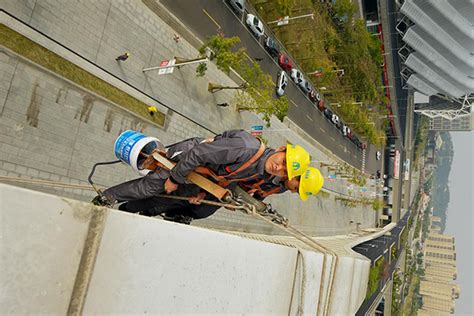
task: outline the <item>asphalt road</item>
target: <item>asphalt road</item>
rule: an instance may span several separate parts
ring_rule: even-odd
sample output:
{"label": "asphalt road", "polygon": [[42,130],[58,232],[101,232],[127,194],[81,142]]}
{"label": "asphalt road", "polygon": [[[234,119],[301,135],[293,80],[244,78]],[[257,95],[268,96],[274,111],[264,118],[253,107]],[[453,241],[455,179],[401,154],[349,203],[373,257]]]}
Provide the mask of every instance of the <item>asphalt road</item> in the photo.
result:
{"label": "asphalt road", "polygon": [[[242,15],[237,15],[230,9],[225,1],[207,0],[196,0],[192,2],[194,8],[190,10],[190,2],[185,0],[161,0],[161,2],[197,36],[204,41],[208,36],[215,35],[220,31],[224,33],[226,37],[237,36],[241,39],[241,45],[245,47],[250,58],[263,58],[260,64],[263,70],[272,75],[275,80],[280,68],[275,60],[263,48],[263,37],[258,40],[252,35],[246,26]],[[290,101],[288,117],[306,132],[340,158],[356,168],[360,169],[362,165],[363,153],[331,123],[321,113],[315,106],[289,78],[290,83],[285,91]],[[365,172],[374,174],[380,167],[380,162],[375,159],[376,149],[370,145],[366,150]],[[265,33],[270,29],[265,26]]]}
{"label": "asphalt road", "polygon": [[[398,221],[396,226],[390,231],[390,236],[385,236],[385,235],[358,245],[352,249],[353,250],[367,257],[374,263],[379,257],[384,256],[386,263],[390,255],[390,248],[393,243],[397,248],[400,236],[403,230],[407,225],[411,211],[407,211],[403,217],[403,218]],[[385,284],[385,283],[390,281],[390,277],[380,281],[378,289],[373,293],[371,297],[363,303],[355,315],[365,315],[372,304]],[[399,255],[396,261],[392,261],[390,264],[389,275],[391,276],[397,265],[398,260],[402,257]]]}

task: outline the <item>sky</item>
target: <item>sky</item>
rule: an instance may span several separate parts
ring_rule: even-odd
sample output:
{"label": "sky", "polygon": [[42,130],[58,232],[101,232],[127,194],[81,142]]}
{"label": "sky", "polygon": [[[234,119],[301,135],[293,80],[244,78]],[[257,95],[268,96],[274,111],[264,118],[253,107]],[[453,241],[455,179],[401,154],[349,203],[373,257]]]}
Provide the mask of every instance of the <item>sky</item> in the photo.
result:
{"label": "sky", "polygon": [[456,300],[455,315],[474,315],[473,306],[473,285],[474,281],[473,274],[473,250],[474,236],[473,232],[474,224],[473,216],[474,208],[474,188],[473,184],[474,174],[474,153],[474,132],[451,132],[451,136],[453,141],[454,153],[453,161],[449,178],[450,201],[448,205],[446,228],[444,233],[455,237],[456,256],[458,275],[456,282],[460,285],[461,289],[460,298]]}

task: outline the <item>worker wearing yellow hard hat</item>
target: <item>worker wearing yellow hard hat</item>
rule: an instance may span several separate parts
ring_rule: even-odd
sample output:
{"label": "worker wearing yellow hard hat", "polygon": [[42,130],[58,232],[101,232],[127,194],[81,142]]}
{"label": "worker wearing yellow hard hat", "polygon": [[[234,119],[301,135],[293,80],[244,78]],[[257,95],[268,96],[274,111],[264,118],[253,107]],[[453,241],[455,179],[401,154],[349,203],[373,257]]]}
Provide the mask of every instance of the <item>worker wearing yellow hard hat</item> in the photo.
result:
{"label": "worker wearing yellow hard hat", "polygon": [[302,147],[298,145],[287,144],[286,149],[286,162],[288,179],[290,180],[295,177],[303,174],[308,167],[310,162],[310,156],[308,152]]}
{"label": "worker wearing yellow hard hat", "polygon": [[309,196],[316,195],[321,189],[324,183],[324,179],[320,172],[317,168],[312,167],[308,167],[304,173],[304,174],[300,176],[300,181],[298,190],[300,197],[303,201],[307,200]]}

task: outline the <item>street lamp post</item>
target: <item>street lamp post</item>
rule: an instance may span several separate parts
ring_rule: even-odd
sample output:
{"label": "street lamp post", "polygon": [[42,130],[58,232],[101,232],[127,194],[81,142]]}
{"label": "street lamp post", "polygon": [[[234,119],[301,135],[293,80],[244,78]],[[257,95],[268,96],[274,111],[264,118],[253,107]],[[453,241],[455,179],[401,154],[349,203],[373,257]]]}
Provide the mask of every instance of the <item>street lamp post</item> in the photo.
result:
{"label": "street lamp post", "polygon": [[294,17],[292,17],[286,16],[277,20],[269,22],[267,22],[268,25],[275,24],[277,24],[277,26],[281,26],[286,25],[290,22],[288,21],[298,19],[300,18],[311,17],[311,19],[314,19],[314,13],[310,13],[312,14],[307,14]]}

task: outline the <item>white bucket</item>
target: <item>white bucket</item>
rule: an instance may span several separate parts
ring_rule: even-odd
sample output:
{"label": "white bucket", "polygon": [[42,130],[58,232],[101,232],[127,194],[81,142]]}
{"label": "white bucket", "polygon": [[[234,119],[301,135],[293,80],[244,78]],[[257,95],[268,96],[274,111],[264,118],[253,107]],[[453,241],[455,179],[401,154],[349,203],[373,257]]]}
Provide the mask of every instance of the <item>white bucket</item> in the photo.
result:
{"label": "white bucket", "polygon": [[141,166],[146,157],[152,153],[156,148],[160,151],[166,151],[164,146],[156,137],[149,137],[132,130],[128,130],[121,133],[115,142],[114,149],[116,157],[126,164],[130,165],[133,169],[137,171],[142,175],[146,175],[150,170],[144,169]]}

